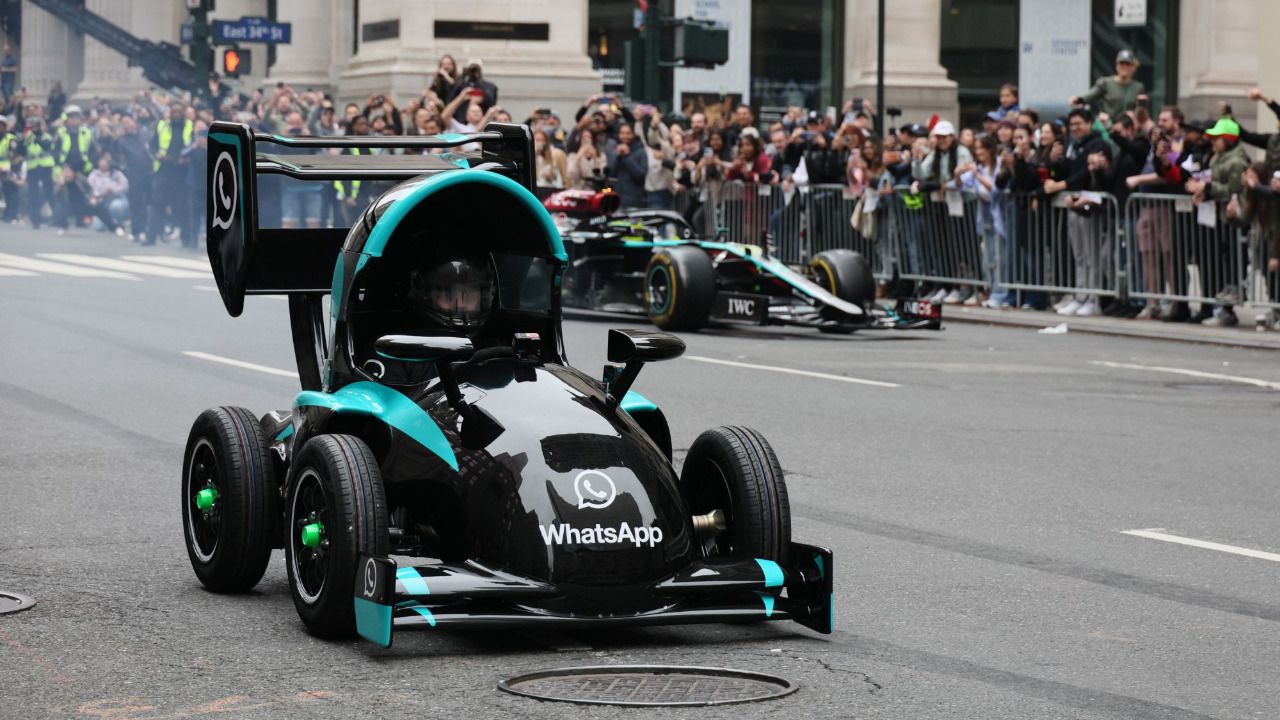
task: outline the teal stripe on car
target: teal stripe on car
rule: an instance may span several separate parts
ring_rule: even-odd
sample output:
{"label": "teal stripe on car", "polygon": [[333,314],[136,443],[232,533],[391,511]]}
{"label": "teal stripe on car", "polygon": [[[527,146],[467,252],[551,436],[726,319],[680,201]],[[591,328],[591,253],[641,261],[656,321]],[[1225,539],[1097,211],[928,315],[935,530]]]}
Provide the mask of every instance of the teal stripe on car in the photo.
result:
{"label": "teal stripe on car", "polygon": [[454,470],[458,471],[458,460],[449,442],[433,418],[417,404],[404,395],[392,388],[367,381],[359,381],[346,386],[333,393],[317,391],[302,391],[295,397],[294,408],[309,406],[325,408],[340,413],[370,416],[405,434],[439,457]]}
{"label": "teal stripe on car", "polygon": [[774,609],[776,598],[770,594],[761,592],[757,592],[763,602],[765,617],[768,618],[772,616]]}
{"label": "teal stripe on car", "polygon": [[393,609],[389,606],[379,604],[359,597],[353,598],[356,621],[357,633],[362,637],[384,648],[390,647],[392,630],[392,615]]}
{"label": "teal stripe on car", "polygon": [[758,558],[755,560],[760,567],[764,575],[764,584],[766,588],[776,587],[780,587],[784,585],[785,577],[781,568],[775,561]]}
{"label": "teal stripe on car", "polygon": [[428,624],[432,627],[436,627],[436,621],[433,615],[429,609],[421,606],[410,608],[416,612],[427,620]]}
{"label": "teal stripe on car", "polygon": [[620,404],[621,409],[630,414],[638,412],[651,412],[659,409],[654,403],[633,390],[629,390],[624,396]]}
{"label": "teal stripe on car", "polygon": [[294,431],[293,425],[291,424],[280,431],[275,438],[275,441],[278,442],[282,441],[293,435]]}
{"label": "teal stripe on car", "polygon": [[819,569],[820,578],[825,579],[825,566],[824,559],[821,555],[817,555],[814,559],[815,563]]}
{"label": "teal stripe on car", "polygon": [[403,587],[406,594],[415,595],[430,595],[428,585],[415,568],[409,567],[404,568],[398,568],[396,572],[396,579]]}

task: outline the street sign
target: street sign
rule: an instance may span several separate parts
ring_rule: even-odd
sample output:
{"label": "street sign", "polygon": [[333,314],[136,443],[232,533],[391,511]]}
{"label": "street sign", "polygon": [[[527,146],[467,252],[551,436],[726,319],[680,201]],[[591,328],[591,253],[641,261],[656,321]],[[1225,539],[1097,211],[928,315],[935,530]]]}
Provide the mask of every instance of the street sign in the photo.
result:
{"label": "street sign", "polygon": [[194,35],[194,22],[192,19],[188,19],[180,26],[180,43],[185,45],[192,42]]}
{"label": "street sign", "polygon": [[218,44],[225,44],[245,42],[254,42],[272,44],[291,44],[291,23],[273,22],[265,18],[251,17],[243,17],[236,21],[214,20],[213,25],[213,43]]}
{"label": "street sign", "polygon": [[1147,0],[1115,0],[1114,23],[1116,27],[1124,27],[1145,26],[1147,22]]}

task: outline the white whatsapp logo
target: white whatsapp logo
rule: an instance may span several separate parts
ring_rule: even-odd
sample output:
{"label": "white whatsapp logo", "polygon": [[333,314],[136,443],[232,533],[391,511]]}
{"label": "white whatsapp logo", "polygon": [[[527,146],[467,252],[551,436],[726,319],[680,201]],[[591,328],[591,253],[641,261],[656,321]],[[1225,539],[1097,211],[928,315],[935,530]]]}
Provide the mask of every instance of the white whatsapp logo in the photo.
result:
{"label": "white whatsapp logo", "polygon": [[605,474],[597,470],[584,470],[577,475],[574,482],[574,489],[578,502],[577,508],[582,509],[589,507],[600,509],[607,507],[613,502],[617,494],[617,489],[613,480]]}
{"label": "white whatsapp logo", "polygon": [[[215,228],[226,230],[230,229],[235,214],[238,197],[238,182],[235,171],[233,158],[229,152],[224,151],[218,157],[215,163],[211,190],[214,209],[211,225]],[[230,193],[224,194],[223,189],[224,185],[229,185]]]}

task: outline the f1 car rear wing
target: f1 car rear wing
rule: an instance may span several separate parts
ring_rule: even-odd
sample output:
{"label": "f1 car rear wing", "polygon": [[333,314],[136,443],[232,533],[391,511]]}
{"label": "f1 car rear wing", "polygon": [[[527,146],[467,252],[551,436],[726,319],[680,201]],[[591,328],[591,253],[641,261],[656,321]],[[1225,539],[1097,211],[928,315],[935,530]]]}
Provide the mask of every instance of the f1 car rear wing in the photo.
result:
{"label": "f1 car rear wing", "polygon": [[[430,136],[376,137],[372,136],[288,137],[254,132],[245,124],[214,121],[209,133],[207,172],[208,253],[215,279],[228,314],[240,316],[245,295],[280,294],[295,296],[319,296],[330,292],[334,266],[348,229],[263,229],[258,227],[258,175],[275,174],[305,181],[395,181],[467,168],[483,169],[502,173],[534,192],[533,147],[527,126],[491,123],[484,132]],[[351,149],[349,155],[272,153],[266,146],[281,148],[326,148]],[[428,149],[453,149],[478,143],[479,152],[422,155]],[[373,148],[410,151],[406,154],[370,153]]]}

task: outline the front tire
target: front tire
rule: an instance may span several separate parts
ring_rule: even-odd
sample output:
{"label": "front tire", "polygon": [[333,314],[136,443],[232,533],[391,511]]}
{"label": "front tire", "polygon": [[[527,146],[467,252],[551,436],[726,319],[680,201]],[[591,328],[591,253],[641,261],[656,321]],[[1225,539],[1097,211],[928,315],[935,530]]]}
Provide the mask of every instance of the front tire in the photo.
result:
{"label": "front tire", "polygon": [[716,276],[710,257],[701,249],[690,246],[676,246],[659,249],[653,255],[646,269],[644,298],[648,315],[652,323],[663,330],[676,331],[696,331],[707,324],[716,292]]}
{"label": "front tire", "polygon": [[207,589],[221,593],[244,592],[254,587],[264,575],[272,550],[271,531],[275,514],[276,481],[266,439],[259,422],[247,409],[235,407],[222,407],[204,411],[193,424],[185,451],[182,481],[183,527],[188,553],[194,572]]}
{"label": "front tire", "polygon": [[789,504],[783,471],[768,441],[757,431],[746,427],[727,426],[704,431],[695,441],[687,454],[681,474],[681,485],[691,514],[700,515],[719,509],[725,514],[727,528],[717,535],[703,537],[703,552],[708,557],[761,558],[785,564],[791,537]]}
{"label": "front tire", "polygon": [[286,503],[286,560],[291,594],[300,618],[313,635],[338,639],[354,637],[355,625],[353,602],[355,576],[359,554],[384,555],[389,553],[388,520],[384,489],[376,457],[361,439],[347,435],[320,435],[307,442],[295,462]]}
{"label": "front tire", "polygon": [[876,285],[870,264],[863,255],[854,251],[842,248],[821,252],[811,260],[809,268],[812,277],[817,284],[841,299],[863,307],[875,300]]}

